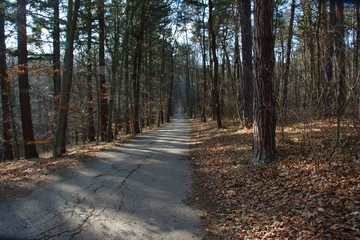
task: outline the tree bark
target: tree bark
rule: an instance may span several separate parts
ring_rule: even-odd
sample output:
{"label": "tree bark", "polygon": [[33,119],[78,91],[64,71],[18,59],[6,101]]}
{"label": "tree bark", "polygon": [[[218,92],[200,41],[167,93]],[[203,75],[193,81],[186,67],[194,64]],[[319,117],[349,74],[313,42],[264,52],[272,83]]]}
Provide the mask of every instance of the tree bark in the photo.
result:
{"label": "tree bark", "polygon": [[354,116],[358,118],[359,120],[360,118],[360,98],[357,97],[359,92],[359,79],[358,81],[359,74],[358,70],[359,62],[359,56],[360,36],[360,3],[357,3],[356,6],[356,24],[357,28],[356,35],[356,44],[354,56],[354,72],[355,72],[353,81],[354,91],[353,95],[355,96],[355,107],[354,112],[356,115]]}
{"label": "tree bark", "polygon": [[171,62],[171,70],[170,83],[170,87],[169,91],[168,100],[167,109],[166,122],[170,122],[170,118],[173,114],[173,90],[174,86],[175,70],[175,60],[173,55],[173,51],[172,49]]}
{"label": "tree bark", "polygon": [[252,37],[251,14],[251,0],[240,0],[240,10],[241,12],[240,17],[241,31],[242,47],[243,67],[242,78],[243,82],[242,101],[242,113],[244,121],[243,123],[245,127],[251,127],[253,120],[253,94],[254,88],[253,73],[252,50]]}
{"label": "tree bark", "polygon": [[189,51],[190,45],[188,44],[187,33],[186,34],[186,45],[185,49],[186,65],[186,71],[185,69],[186,75],[185,74],[186,80],[186,93],[187,109],[187,113],[190,118],[193,118],[193,111],[194,107],[193,104],[192,87],[191,83],[190,64],[190,55]]}
{"label": "tree bark", "polygon": [[209,17],[208,22],[209,28],[210,42],[210,46],[212,54],[213,70],[212,84],[213,86],[212,90],[213,94],[213,101],[217,124],[217,128],[222,128],[222,122],[220,105],[220,101],[218,85],[219,79],[219,64],[217,56],[216,34],[215,33],[213,19],[213,5],[212,0],[208,0],[209,8]]}
{"label": "tree bark", "polygon": [[124,116],[125,130],[125,134],[129,134],[131,130],[130,111],[129,101],[130,97],[129,95],[130,91],[129,92],[130,86],[130,79],[129,58],[129,49],[130,31],[133,15],[133,10],[131,7],[130,0],[127,0],[127,5],[125,11],[125,32],[123,38],[122,45],[122,49],[124,56],[124,62],[123,66],[124,76],[124,93],[125,97],[124,102]]}
{"label": "tree bark", "polygon": [[146,13],[147,0],[143,0],[141,3],[139,18],[140,18],[140,24],[136,32],[136,44],[135,53],[133,59],[133,71],[132,76],[133,86],[134,108],[134,127],[133,125],[134,130],[134,134],[137,134],[141,132],[140,123],[140,83],[142,63],[144,35],[145,31]]}
{"label": "tree bark", "polygon": [[98,0],[99,32],[99,70],[100,92],[100,101],[101,123],[101,140],[104,141],[106,140],[106,136],[107,130],[109,113],[107,97],[107,91],[105,71],[106,67],[105,62],[105,19],[104,0]]}
{"label": "tree bark", "polygon": [[161,124],[164,124],[164,109],[163,91],[163,86],[165,78],[165,33],[163,32],[162,46],[161,61],[161,65],[159,83],[159,91],[160,95],[159,96],[160,114],[160,119]]}
{"label": "tree bark", "polygon": [[346,95],[346,85],[345,81],[346,67],[345,44],[345,31],[344,8],[344,0],[337,0],[336,3],[336,15],[337,19],[336,28],[336,55],[338,68],[337,85],[337,115],[341,116],[345,113]]}
{"label": "tree bark", "polygon": [[93,72],[92,65],[92,52],[91,54],[92,48],[92,17],[91,8],[89,5],[87,8],[87,63],[87,68],[86,66],[87,72],[87,100],[88,122],[88,129],[87,134],[88,139],[91,143],[95,141],[95,131],[94,120],[93,99],[93,81],[92,74],[93,76],[92,70]]}
{"label": "tree bark", "polygon": [[33,125],[31,112],[30,97],[29,91],[30,89],[28,77],[28,58],[27,43],[26,20],[26,0],[17,0],[17,13],[18,35],[18,49],[19,81],[20,108],[21,112],[21,118],[23,135],[24,145],[25,158],[29,158],[38,157],[38,154],[34,138]]}
{"label": "tree bark", "polygon": [[60,92],[61,90],[61,71],[60,66],[61,68],[60,57],[60,21],[59,17],[60,13],[59,6],[59,0],[54,0],[53,3],[54,14],[53,33],[53,77],[54,99],[54,105],[56,112],[58,109]]}
{"label": "tree bark", "polygon": [[115,30],[113,41],[114,41],[113,46],[113,51],[111,54],[112,58],[111,73],[110,96],[109,103],[109,113],[107,129],[107,142],[111,142],[113,140],[114,136],[113,132],[112,131],[112,126],[114,122],[115,116],[114,111],[115,113],[115,99],[117,84],[117,78],[120,56],[119,58],[120,32],[120,19],[119,21],[120,13],[119,8],[116,2],[112,1],[114,2],[112,4],[115,9],[114,24],[114,32]]}
{"label": "tree bark", "polygon": [[11,130],[10,113],[10,101],[8,93],[9,93],[9,87],[7,70],[6,55],[6,46],[5,39],[6,41],[5,30],[5,0],[0,0],[0,79],[1,89],[2,117],[3,135],[3,139],[4,159],[0,159],[1,160],[13,160],[14,156],[13,151],[13,147]]}
{"label": "tree bark", "polygon": [[308,104],[314,99],[314,95],[317,96],[313,93],[316,93],[314,87],[316,86],[316,82],[315,79],[320,77],[321,76],[317,73],[322,71],[320,71],[317,67],[319,67],[319,61],[315,61],[320,58],[319,57],[320,51],[322,51],[317,48],[317,44],[316,40],[318,39],[319,33],[319,27],[315,24],[317,20],[313,19],[317,17],[313,15],[313,10],[311,6],[309,5],[306,10],[309,17],[309,30],[307,35],[309,40],[308,40],[310,56],[310,66],[309,89],[305,88],[305,93],[303,106],[304,110]]}
{"label": "tree bark", "polygon": [[206,60],[206,41],[205,37],[206,27],[205,21],[206,15],[206,5],[204,0],[202,0],[203,7],[202,22],[203,26],[202,27],[202,60],[203,88],[203,98],[202,115],[202,119],[204,123],[207,121],[206,111],[207,103],[206,105],[207,99],[207,76],[206,71],[207,73]]}
{"label": "tree bark", "polygon": [[68,0],[67,26],[66,41],[68,43],[65,50],[62,79],[61,86],[61,91],[59,107],[58,115],[58,119],[55,132],[53,148],[53,157],[56,157],[61,154],[65,152],[65,148],[66,146],[65,142],[66,138],[67,122],[69,108],[70,94],[72,82],[73,68],[73,47],[76,29],[77,23],[77,18],[79,10],[80,4],[80,0],[75,0],[75,2],[72,0]]}
{"label": "tree bark", "polygon": [[[287,41],[286,60],[284,68],[283,79],[283,89],[282,100],[281,102],[282,108],[285,108],[287,104],[288,90],[289,74],[291,58],[292,43],[293,33],[294,18],[295,14],[295,9],[296,5],[295,0],[292,0],[291,7],[290,19],[289,28],[289,32]],[[283,112],[286,109],[282,109]]]}
{"label": "tree bark", "polygon": [[276,156],[275,130],[276,128],[274,88],[274,49],[273,26],[273,8],[274,4],[272,0],[255,0],[254,3],[255,8],[254,15],[255,24],[254,28],[255,46],[255,63],[256,73],[254,93],[254,122],[253,126],[254,130],[254,138],[252,154],[252,163],[255,165],[265,165],[275,160]]}
{"label": "tree bark", "polygon": [[[335,5],[335,0],[330,0],[330,10],[329,23],[327,31],[325,49],[325,76],[324,91],[324,99],[323,104],[324,102],[323,112],[325,116],[329,116],[333,115],[333,99],[331,96],[333,91],[332,90],[331,83],[333,79],[333,64],[334,46],[335,26],[336,22]],[[323,12],[324,15],[327,12]]]}
{"label": "tree bark", "polygon": [[129,59],[128,46],[127,48],[128,43],[124,41],[123,43],[124,55],[125,53],[124,60],[124,93],[125,97],[124,106],[124,112],[125,130],[125,134],[129,134],[131,130],[130,111],[129,101],[130,97],[129,95],[130,81]]}

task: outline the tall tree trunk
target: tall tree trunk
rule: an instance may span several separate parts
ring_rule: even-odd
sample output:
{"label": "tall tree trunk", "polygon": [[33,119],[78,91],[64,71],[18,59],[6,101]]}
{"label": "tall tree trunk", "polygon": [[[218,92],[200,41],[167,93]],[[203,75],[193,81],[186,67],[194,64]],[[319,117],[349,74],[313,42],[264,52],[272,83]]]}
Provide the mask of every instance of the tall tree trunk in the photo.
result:
{"label": "tall tree trunk", "polygon": [[[236,72],[236,68],[234,74],[232,74],[231,67],[231,61],[228,52],[226,48],[226,43],[225,38],[222,42],[221,40],[223,50],[224,52],[224,66],[223,73],[225,76],[225,66],[226,64],[227,72],[227,77],[230,81],[230,87],[232,92],[236,99],[237,94],[236,93],[236,82],[235,84],[236,76],[235,78]],[[240,103],[239,101],[235,101],[236,110],[238,117],[240,120],[241,122],[241,112]],[[225,78],[225,77],[226,76],[222,77]]]}
{"label": "tall tree trunk", "polygon": [[163,110],[164,112],[163,95],[163,86],[165,78],[165,33],[163,32],[162,46],[161,61],[160,79],[159,83],[160,83],[159,87],[160,97],[159,95],[160,114],[161,124],[164,124],[164,115]]}
{"label": "tall tree trunk", "polygon": [[[287,104],[288,88],[289,74],[291,58],[292,41],[293,35],[293,29],[294,21],[295,9],[296,5],[295,0],[292,0],[291,6],[291,10],[289,28],[289,32],[287,41],[286,60],[284,72],[283,77],[283,91],[281,105],[282,103],[282,108],[285,108]],[[281,110],[284,111],[284,109]]]}
{"label": "tall tree trunk", "polygon": [[338,0],[336,3],[336,15],[337,19],[336,28],[336,54],[338,70],[337,83],[337,115],[341,116],[345,113],[346,93],[346,85],[345,80],[346,68],[345,45],[345,31],[344,8],[344,0]]}
{"label": "tall tree trunk", "polygon": [[99,36],[99,70],[100,92],[100,101],[101,123],[101,140],[104,141],[106,140],[106,136],[108,123],[108,115],[109,113],[107,97],[107,91],[105,71],[106,67],[105,62],[105,18],[104,20],[105,15],[105,11],[104,0],[98,0],[98,4]]}
{"label": "tall tree trunk", "polygon": [[240,7],[241,15],[240,13],[241,32],[242,46],[243,68],[243,74],[242,78],[243,82],[242,103],[242,109],[244,122],[243,123],[245,127],[249,127],[252,125],[253,117],[253,94],[254,88],[253,73],[252,50],[252,37],[251,14],[251,0],[240,0]]}
{"label": "tall tree trunk", "polygon": [[209,17],[208,22],[209,28],[210,42],[210,46],[212,54],[213,70],[212,84],[213,86],[212,90],[213,94],[214,110],[215,110],[217,125],[218,128],[222,128],[222,122],[220,105],[220,101],[218,85],[219,79],[219,64],[217,56],[216,34],[215,34],[213,18],[213,5],[212,0],[208,0],[209,8]]}
{"label": "tall tree trunk", "polygon": [[202,24],[202,60],[203,88],[203,94],[202,119],[204,123],[207,121],[206,111],[207,103],[206,105],[207,99],[207,78],[206,55],[206,37],[205,39],[206,33],[206,25],[205,21],[206,15],[206,5],[204,0],[202,0],[203,5]]}
{"label": "tall tree trunk", "polygon": [[133,10],[131,7],[130,0],[127,0],[127,3],[125,11],[125,32],[123,37],[122,46],[122,51],[124,55],[124,62],[123,66],[124,76],[124,93],[125,97],[124,102],[124,116],[125,130],[125,134],[129,134],[131,130],[130,111],[129,101],[130,97],[129,95],[130,91],[129,92],[130,86],[130,79],[129,58],[129,45],[130,31],[133,15]]}
{"label": "tall tree trunk", "polygon": [[114,136],[112,130],[112,126],[114,122],[114,117],[115,107],[114,109],[115,98],[117,83],[117,78],[119,62],[119,58],[118,54],[119,48],[119,43],[116,39],[120,39],[116,36],[115,40],[114,48],[115,50],[112,57],[112,63],[111,68],[112,70],[110,91],[109,108],[109,116],[107,130],[107,142],[111,142],[112,141]]}
{"label": "tall tree trunk", "polygon": [[262,165],[267,164],[275,160],[276,156],[276,151],[275,134],[276,124],[274,90],[274,50],[273,27],[273,8],[274,4],[272,0],[255,0],[254,5],[255,9],[254,13],[255,27],[254,25],[255,49],[255,61],[256,73],[254,93],[254,138],[252,154],[252,163],[255,165]]}
{"label": "tall tree trunk", "polygon": [[[189,44],[187,44],[186,44],[185,56],[186,58],[186,71],[185,69],[186,75],[186,91],[187,109],[188,117],[193,118],[193,111],[194,107],[193,104],[192,87],[191,83],[190,66],[190,61]],[[189,42],[186,40],[187,43]],[[185,38],[187,39],[187,37]]]}
{"label": "tall tree trunk", "polygon": [[119,43],[120,35],[120,23],[119,19],[120,15],[120,10],[117,1],[113,1],[112,4],[115,9],[116,9],[114,18],[114,32],[115,30],[114,36],[113,51],[111,55],[112,56],[111,75],[110,93],[109,106],[109,115],[107,129],[107,142],[111,142],[113,140],[114,136],[113,132],[112,131],[112,126],[115,121],[115,112],[115,99],[117,84],[117,78],[119,63],[120,58],[119,57],[119,51],[120,51],[119,47],[120,41]]}
{"label": "tall tree trunk", "polygon": [[129,97],[130,79],[129,60],[129,55],[127,45],[128,43],[123,42],[124,48],[123,46],[125,56],[124,57],[124,93],[125,97],[124,104],[124,112],[125,130],[125,134],[129,134],[131,129],[130,124],[131,124],[130,117],[130,108],[129,103],[130,95]]}
{"label": "tall tree trunk", "polygon": [[4,159],[0,159],[0,160],[13,160],[14,156],[13,151],[12,136],[11,132],[10,115],[10,101],[8,93],[9,93],[9,87],[7,70],[6,55],[6,46],[5,42],[6,38],[5,33],[5,0],[0,0],[0,79],[1,89],[2,117],[3,135],[3,139]]}
{"label": "tall tree trunk", "polygon": [[54,101],[54,105],[56,112],[58,109],[59,101],[59,97],[61,89],[61,71],[60,66],[61,68],[60,57],[60,21],[59,16],[60,12],[59,7],[59,0],[54,0],[53,3],[54,14],[53,37],[53,73]]}
{"label": "tall tree trunk", "polygon": [[[333,79],[333,66],[334,44],[335,26],[336,22],[335,5],[335,0],[330,0],[330,11],[329,22],[326,39],[325,50],[325,77],[326,75],[324,90],[324,99],[323,103],[324,103],[323,111],[325,116],[328,116],[333,115],[333,99],[331,95],[332,95],[333,91],[331,84],[331,83]],[[327,12],[323,12],[324,15]]]}
{"label": "tall tree trunk", "polygon": [[[310,6],[308,9],[309,14],[309,18],[310,24],[309,31],[307,35],[309,40],[308,41],[310,58],[309,69],[310,69],[309,74],[309,84],[306,84],[305,85],[305,94],[304,98],[303,107],[305,108],[308,103],[307,98],[310,102],[312,100],[314,93],[314,85],[315,81],[314,80],[317,73],[316,72],[316,52],[314,40],[314,31],[316,34],[316,29],[313,28],[312,16],[311,12],[312,10]],[[310,87],[307,89],[307,85]],[[286,102],[285,105],[287,104]]]}
{"label": "tall tree trunk", "polygon": [[90,142],[94,142],[95,140],[95,128],[94,124],[93,95],[93,83],[92,74],[93,76],[92,70],[93,72],[92,65],[92,52],[91,54],[92,48],[92,21],[93,23],[92,17],[91,8],[89,5],[87,8],[87,63],[87,101],[88,121],[87,125],[88,123],[87,137]]}
{"label": "tall tree trunk", "polygon": [[174,50],[172,50],[171,59],[171,70],[170,83],[170,87],[169,91],[168,100],[167,109],[166,122],[170,122],[170,118],[173,114],[173,91],[174,85],[175,71],[175,67]]}
{"label": "tall tree trunk", "polygon": [[64,58],[63,70],[61,86],[61,91],[57,123],[55,132],[53,148],[53,157],[56,157],[60,154],[64,153],[66,144],[65,145],[67,125],[69,106],[71,86],[72,85],[73,65],[73,47],[76,29],[78,12],[79,12],[80,0],[75,0],[75,2],[72,0],[68,0],[67,26],[66,41],[68,43],[66,46]]}
{"label": "tall tree trunk", "polygon": [[8,95],[9,101],[10,119],[10,123],[12,131],[13,139],[13,148],[14,158],[16,159],[20,159],[20,151],[18,134],[17,129],[17,125],[15,120],[14,105],[13,100],[14,102],[12,95],[13,97],[13,92],[11,86],[8,85]]}
{"label": "tall tree trunk", "polygon": [[357,97],[359,92],[359,79],[358,81],[359,73],[358,67],[359,65],[359,56],[360,36],[360,3],[357,3],[356,6],[356,20],[357,24],[356,39],[356,44],[354,58],[354,66],[355,72],[353,81],[354,91],[353,95],[355,96],[355,107],[354,112],[359,120],[360,118],[360,98]]}
{"label": "tall tree trunk", "polygon": [[134,123],[134,134],[137,134],[141,132],[140,123],[140,83],[142,63],[144,36],[145,31],[146,13],[147,0],[143,0],[141,3],[139,18],[140,18],[140,24],[136,32],[136,44],[135,53],[133,59],[133,71],[132,75],[133,87],[134,108],[133,106],[134,112],[134,117],[133,115]]}
{"label": "tall tree trunk", "polygon": [[27,42],[26,19],[26,0],[17,0],[17,13],[18,35],[18,49],[19,81],[20,106],[22,127],[24,144],[25,158],[29,158],[38,157],[38,152],[37,152],[34,138],[33,125],[31,111],[30,98],[29,89],[30,89],[28,77],[28,61]]}
{"label": "tall tree trunk", "polygon": [[[236,14],[234,14],[234,32],[235,30],[234,37],[234,77],[237,85],[240,85],[240,83],[242,76],[241,62],[240,49],[239,38],[240,40],[240,27],[241,29],[240,22],[240,14],[241,8],[240,10],[241,4],[241,0],[237,1],[237,6],[234,7],[234,11],[236,11]],[[243,97],[239,96],[241,95],[241,89],[238,89],[239,100]],[[252,35],[251,37],[251,42],[252,40]]]}

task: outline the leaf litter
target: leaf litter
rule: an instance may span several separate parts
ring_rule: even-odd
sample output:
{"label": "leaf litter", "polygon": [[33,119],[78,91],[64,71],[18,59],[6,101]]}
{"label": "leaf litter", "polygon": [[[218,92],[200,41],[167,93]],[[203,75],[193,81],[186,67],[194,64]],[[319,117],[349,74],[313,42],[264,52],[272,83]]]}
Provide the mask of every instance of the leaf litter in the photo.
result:
{"label": "leaf litter", "polygon": [[[332,141],[336,132],[336,125],[332,124],[325,120],[318,120],[311,123],[318,128],[314,131],[302,128],[300,123],[284,129],[285,141],[278,141],[277,145],[279,157],[277,162],[263,167],[254,167],[250,163],[252,140],[252,130],[246,129],[240,130],[236,124],[228,123],[227,128],[218,130],[213,122],[203,124],[197,120],[191,120],[192,130],[191,155],[195,190],[193,202],[206,211],[202,219],[206,235],[203,239],[360,239],[360,154],[359,137],[350,123],[342,127],[342,141],[347,143],[337,145],[336,156],[330,159],[330,153],[334,152]],[[311,132],[311,139],[303,137]],[[316,153],[311,145],[316,146]]]}

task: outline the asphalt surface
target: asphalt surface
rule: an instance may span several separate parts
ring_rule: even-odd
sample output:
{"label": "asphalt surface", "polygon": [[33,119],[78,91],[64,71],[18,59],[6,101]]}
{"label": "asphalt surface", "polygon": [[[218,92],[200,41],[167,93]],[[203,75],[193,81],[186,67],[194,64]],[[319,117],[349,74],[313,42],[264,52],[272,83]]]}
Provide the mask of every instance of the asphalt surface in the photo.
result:
{"label": "asphalt surface", "polygon": [[58,181],[36,190],[30,196],[18,199],[0,203],[0,239],[108,239],[131,240],[152,239],[157,240],[164,239],[184,240],[201,239],[202,234],[200,228],[199,212],[186,205],[183,201],[191,191],[191,175],[189,169],[189,161],[185,160],[188,153],[189,127],[187,121],[179,114],[173,119],[173,123],[157,131],[136,137],[131,142],[103,153],[98,158],[87,165],[59,176]]}

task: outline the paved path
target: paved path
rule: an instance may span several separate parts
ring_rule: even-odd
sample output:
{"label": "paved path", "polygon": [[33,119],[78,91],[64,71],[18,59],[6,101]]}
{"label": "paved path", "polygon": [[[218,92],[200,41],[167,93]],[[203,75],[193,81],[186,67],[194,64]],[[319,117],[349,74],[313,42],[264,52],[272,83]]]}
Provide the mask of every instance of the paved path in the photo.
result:
{"label": "paved path", "polygon": [[37,190],[30,196],[6,202],[0,204],[0,239],[108,239],[131,240],[152,239],[156,240],[165,239],[183,240],[201,239],[199,213],[182,202],[191,191],[191,175],[189,171],[189,162],[183,159],[184,155],[188,154],[188,136],[189,130],[188,123],[178,114],[171,124],[159,130],[146,135],[135,137],[131,142],[107,152],[101,153],[99,159],[83,167],[60,176],[60,180]]}

